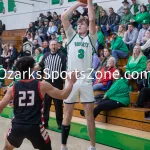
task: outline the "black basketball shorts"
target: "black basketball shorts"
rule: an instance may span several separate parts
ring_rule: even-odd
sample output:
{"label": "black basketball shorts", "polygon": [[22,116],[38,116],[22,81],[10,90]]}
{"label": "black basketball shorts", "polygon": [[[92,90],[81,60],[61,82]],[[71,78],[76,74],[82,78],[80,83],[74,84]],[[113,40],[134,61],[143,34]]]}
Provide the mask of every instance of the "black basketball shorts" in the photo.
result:
{"label": "black basketball shorts", "polygon": [[12,127],[9,130],[7,135],[7,139],[10,144],[16,148],[19,148],[21,145],[24,139],[27,138],[32,144],[35,149],[44,150],[52,150],[51,145],[51,141],[47,131],[46,130],[43,125],[37,126],[39,125],[27,125],[12,123]]}

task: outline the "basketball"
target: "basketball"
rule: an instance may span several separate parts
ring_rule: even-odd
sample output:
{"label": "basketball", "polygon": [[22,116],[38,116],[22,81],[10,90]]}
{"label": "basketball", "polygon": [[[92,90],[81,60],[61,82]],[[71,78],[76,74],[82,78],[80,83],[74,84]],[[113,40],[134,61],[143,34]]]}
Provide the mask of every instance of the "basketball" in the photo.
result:
{"label": "basketball", "polygon": [[87,4],[87,0],[78,0],[79,2]]}

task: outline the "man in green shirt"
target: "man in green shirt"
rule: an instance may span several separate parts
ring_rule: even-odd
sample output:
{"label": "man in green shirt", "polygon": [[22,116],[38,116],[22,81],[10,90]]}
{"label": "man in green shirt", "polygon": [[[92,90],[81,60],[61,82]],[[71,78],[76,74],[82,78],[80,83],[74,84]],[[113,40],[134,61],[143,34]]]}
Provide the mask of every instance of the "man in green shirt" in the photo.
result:
{"label": "man in green shirt", "polygon": [[112,34],[112,38],[111,45],[112,55],[116,60],[117,63],[118,59],[119,58],[126,58],[128,55],[128,48],[122,39],[122,37],[118,36],[116,32],[113,32]]}
{"label": "man in green shirt", "polygon": [[131,12],[134,16],[140,12],[140,4],[137,3],[136,0],[130,0],[132,1],[132,5],[130,6],[130,10]]}
{"label": "man in green shirt", "polygon": [[134,17],[130,11],[128,7],[124,7],[124,15],[122,15],[120,23],[122,25],[126,28],[127,26],[130,22],[130,20]]}

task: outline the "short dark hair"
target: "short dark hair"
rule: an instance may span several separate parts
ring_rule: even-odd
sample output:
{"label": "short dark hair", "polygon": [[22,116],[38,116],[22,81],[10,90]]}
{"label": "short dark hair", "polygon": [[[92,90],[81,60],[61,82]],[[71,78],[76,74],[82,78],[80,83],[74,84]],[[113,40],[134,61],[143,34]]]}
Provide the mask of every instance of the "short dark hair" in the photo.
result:
{"label": "short dark hair", "polygon": [[134,27],[135,27],[134,23],[129,23],[128,26],[131,25]]}
{"label": "short dark hair", "polygon": [[[21,58],[17,61],[15,66],[16,66],[17,71],[19,71],[21,75],[21,79],[29,79],[29,68],[31,71],[31,68],[34,68],[35,61],[33,57],[29,56],[25,56]],[[26,74],[25,72],[26,70]]]}

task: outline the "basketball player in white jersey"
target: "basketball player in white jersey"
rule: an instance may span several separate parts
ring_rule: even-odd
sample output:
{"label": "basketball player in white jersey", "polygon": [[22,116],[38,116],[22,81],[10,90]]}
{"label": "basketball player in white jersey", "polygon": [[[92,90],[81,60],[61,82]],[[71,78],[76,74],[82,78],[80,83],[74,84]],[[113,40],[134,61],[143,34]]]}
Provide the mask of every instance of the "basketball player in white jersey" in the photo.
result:
{"label": "basketball player in white jersey", "polygon": [[69,21],[70,14],[80,6],[82,7],[86,7],[86,4],[82,3],[78,1],[75,5],[72,6],[63,13],[61,19],[67,36],[68,50],[68,71],[71,71],[76,70],[84,72],[84,74],[85,78],[83,80],[83,76],[80,77],[74,85],[71,93],[68,98],[64,100],[64,119],[62,125],[62,141],[61,150],[68,150],[67,145],[67,141],[70,129],[70,124],[72,117],[74,106],[74,104],[78,102],[78,96],[80,96],[80,101],[83,105],[87,121],[87,125],[90,139],[90,146],[87,150],[96,150],[95,145],[95,125],[93,113],[94,103],[94,98],[92,86],[92,80],[91,80],[87,78],[90,73],[90,68],[92,68],[92,54],[94,54],[97,37],[97,35],[95,25],[95,15],[92,4],[92,0],[87,0],[88,14],[88,20],[87,18],[83,18],[78,20],[78,24],[77,33],[74,31]]}

